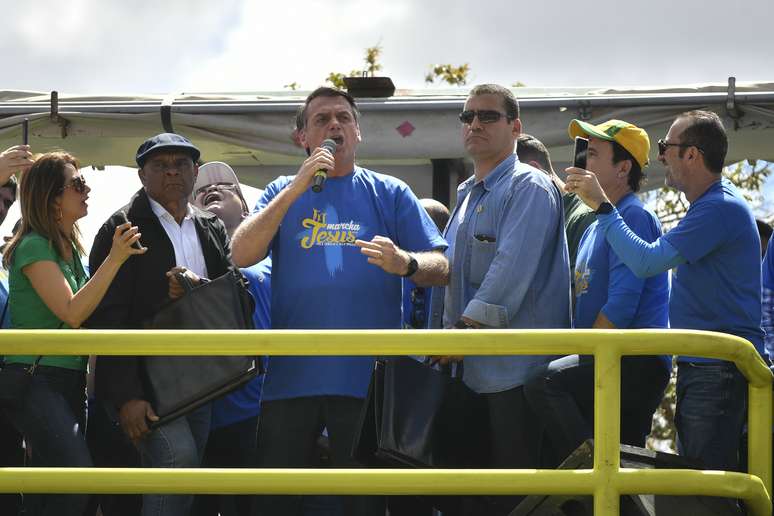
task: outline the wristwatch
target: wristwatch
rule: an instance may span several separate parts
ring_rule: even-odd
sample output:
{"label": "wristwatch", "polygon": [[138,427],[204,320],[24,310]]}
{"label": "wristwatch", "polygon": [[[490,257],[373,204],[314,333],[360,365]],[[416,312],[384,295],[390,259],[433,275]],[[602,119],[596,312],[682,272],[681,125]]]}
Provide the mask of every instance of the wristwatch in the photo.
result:
{"label": "wristwatch", "polygon": [[614,206],[609,202],[604,202],[600,204],[595,212],[598,215],[611,214],[614,208]]}
{"label": "wristwatch", "polygon": [[407,272],[401,276],[406,278],[411,276],[418,271],[418,263],[415,257],[409,253],[408,254],[410,259],[407,266]]}

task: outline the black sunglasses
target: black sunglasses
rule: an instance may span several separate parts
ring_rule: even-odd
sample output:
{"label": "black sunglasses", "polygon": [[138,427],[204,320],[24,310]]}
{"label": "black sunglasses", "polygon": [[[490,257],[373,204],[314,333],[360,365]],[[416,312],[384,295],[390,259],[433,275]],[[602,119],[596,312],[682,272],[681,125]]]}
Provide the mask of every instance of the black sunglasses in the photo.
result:
{"label": "black sunglasses", "polygon": [[465,124],[471,124],[477,116],[480,123],[485,124],[495,123],[505,116],[506,120],[510,120],[507,114],[492,110],[467,110],[460,113],[459,118],[460,121]]}
{"label": "black sunglasses", "polygon": [[658,147],[659,155],[664,155],[668,147],[672,146],[684,148],[691,147],[696,147],[700,153],[704,154],[704,150],[694,144],[688,143],[673,143],[667,142],[663,139],[659,139],[657,143]]}
{"label": "black sunglasses", "polygon": [[69,188],[73,188],[76,192],[81,194],[85,193],[87,186],[85,179],[81,176],[76,176],[72,178],[70,183],[61,188],[62,193],[63,191]]}

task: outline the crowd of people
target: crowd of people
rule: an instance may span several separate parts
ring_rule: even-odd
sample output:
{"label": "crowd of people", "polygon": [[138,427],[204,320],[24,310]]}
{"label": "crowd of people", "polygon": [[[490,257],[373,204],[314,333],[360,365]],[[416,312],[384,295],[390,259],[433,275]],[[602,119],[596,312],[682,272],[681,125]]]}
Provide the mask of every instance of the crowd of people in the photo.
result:
{"label": "crowd of people", "polygon": [[[256,329],[490,329],[594,328],[599,329],[670,328],[720,331],[748,339],[766,360],[774,348],[774,253],[769,246],[761,276],[761,240],[749,205],[722,173],[728,140],[720,117],[706,110],[679,114],[658,146],[657,158],[666,168],[666,183],[684,193],[690,205],[685,217],[666,234],[652,209],[637,197],[650,156],[650,138],[644,129],[617,119],[598,124],[573,119],[567,136],[588,138],[586,169],[570,167],[563,182],[555,172],[544,144],[523,132],[518,101],[507,87],[486,83],[472,88],[460,116],[462,140],[474,173],[458,186],[456,206],[450,211],[435,200],[419,200],[405,182],[356,165],[356,151],[361,137],[357,102],[344,91],[322,87],[309,94],[295,119],[296,131],[308,157],[293,175],[279,177],[267,186],[254,209],[247,205],[234,172],[225,162],[202,163],[199,149],[184,136],[164,132],[140,144],[136,157],[142,188],[103,223],[86,258],[77,221],[87,214],[89,190],[75,157],[61,151],[34,156],[29,146],[15,146],[0,154],[0,218],[18,197],[22,220],[2,252],[9,282],[2,317],[6,327],[22,329],[143,329],[161,306],[184,295],[179,273],[197,286],[239,267],[256,302],[254,320]],[[300,468],[320,465],[320,441],[328,442],[325,461],[333,467],[363,468],[350,454],[373,368],[374,356],[272,356],[266,371],[239,390],[158,427],[142,356],[30,356],[6,356],[3,368],[34,371],[24,403],[0,410],[0,455],[4,465],[90,467],[95,466]],[[462,380],[483,399],[487,416],[479,422],[492,450],[481,462],[492,468],[556,467],[593,432],[593,357],[592,356],[440,356],[432,362],[464,364]],[[369,515],[432,514],[432,500],[357,496],[330,498],[290,496],[88,495],[3,495],[3,515],[24,509],[27,515],[217,515]],[[713,470],[739,470],[739,448],[747,406],[746,380],[732,362],[678,355],[676,425],[680,452]],[[621,442],[643,447],[672,369],[672,356],[633,356],[622,359]],[[443,514],[508,514],[519,501],[516,497],[469,498]],[[321,191],[310,188],[321,170],[328,172]],[[86,373],[94,375],[94,388],[87,400]]]}

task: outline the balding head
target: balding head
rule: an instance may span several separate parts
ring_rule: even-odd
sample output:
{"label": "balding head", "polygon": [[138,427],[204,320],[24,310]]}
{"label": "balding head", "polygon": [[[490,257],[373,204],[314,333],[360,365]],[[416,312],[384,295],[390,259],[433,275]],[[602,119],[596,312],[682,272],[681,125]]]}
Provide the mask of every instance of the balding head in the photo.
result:
{"label": "balding head", "polygon": [[440,231],[443,231],[450,217],[450,213],[447,207],[437,200],[429,198],[419,200],[421,204]]}

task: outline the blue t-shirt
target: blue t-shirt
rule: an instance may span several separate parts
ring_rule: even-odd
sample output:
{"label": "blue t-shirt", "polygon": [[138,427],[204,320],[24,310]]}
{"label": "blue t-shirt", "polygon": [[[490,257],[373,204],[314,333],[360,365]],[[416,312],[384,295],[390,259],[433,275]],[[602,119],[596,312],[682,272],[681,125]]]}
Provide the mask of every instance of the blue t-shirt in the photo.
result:
{"label": "blue t-shirt", "polygon": [[[763,356],[763,332],[761,328],[761,289],[760,240],[753,214],[744,198],[726,178],[710,186],[707,191],[692,203],[685,217],[663,237],[673,246],[686,261],[673,270],[669,320],[672,328],[695,329],[724,332],[750,340]],[[705,361],[710,359],[680,356],[680,360]]]}
{"label": "blue t-shirt", "polygon": [[[637,278],[610,247],[604,234],[598,231],[598,222],[594,222],[587,228],[582,237],[577,256],[575,272],[575,293],[576,299],[574,327],[591,329],[600,311],[618,328],[665,328],[668,324],[668,306],[669,298],[668,273],[664,272],[646,279]],[[628,227],[643,240],[653,243],[662,234],[660,222],[654,212],[646,206],[631,192],[618,202],[617,208]]]}
{"label": "blue t-shirt", "polygon": [[[211,430],[226,426],[260,414],[260,406],[262,389],[265,375],[260,374],[240,389],[214,401],[212,407]],[[262,261],[248,268],[241,269],[242,274],[249,280],[249,290],[255,301],[255,308],[253,314],[253,322],[257,330],[266,330],[271,328],[270,310],[271,290],[271,258],[268,257]]]}
{"label": "blue t-shirt", "polygon": [[[369,241],[376,235],[388,237],[399,247],[411,253],[447,247],[436,227],[408,186],[398,179],[356,167],[352,173],[342,177],[329,177],[322,192],[307,191],[289,208],[270,247],[273,262],[272,281],[272,327],[276,329],[400,329],[402,325],[402,278],[385,272],[377,266],[370,264],[354,243],[356,239]],[[373,357],[348,356],[312,356],[308,357],[272,357],[264,388],[263,399],[270,400],[319,395],[365,396],[373,365]],[[293,178],[284,176],[270,183],[256,205],[256,211],[261,211]]]}

